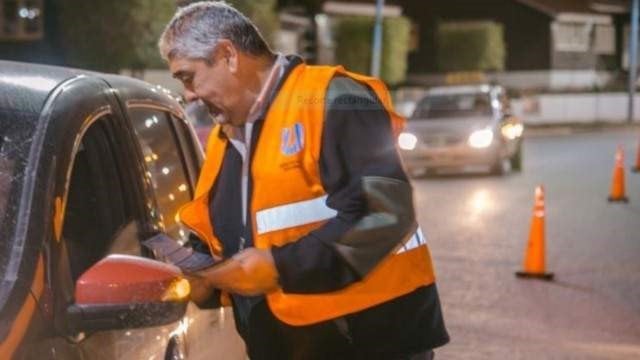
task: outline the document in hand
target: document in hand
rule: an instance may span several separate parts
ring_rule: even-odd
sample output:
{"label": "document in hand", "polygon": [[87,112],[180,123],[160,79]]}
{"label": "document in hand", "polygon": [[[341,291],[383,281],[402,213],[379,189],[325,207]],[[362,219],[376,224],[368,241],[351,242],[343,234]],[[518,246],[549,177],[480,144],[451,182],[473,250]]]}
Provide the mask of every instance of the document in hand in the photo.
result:
{"label": "document in hand", "polygon": [[142,244],[151,250],[157,260],[169,263],[179,267],[185,273],[190,273],[198,271],[211,266],[215,264],[215,260],[210,255],[194,251],[193,249],[181,245],[175,240],[163,233],[160,233],[142,242]]}

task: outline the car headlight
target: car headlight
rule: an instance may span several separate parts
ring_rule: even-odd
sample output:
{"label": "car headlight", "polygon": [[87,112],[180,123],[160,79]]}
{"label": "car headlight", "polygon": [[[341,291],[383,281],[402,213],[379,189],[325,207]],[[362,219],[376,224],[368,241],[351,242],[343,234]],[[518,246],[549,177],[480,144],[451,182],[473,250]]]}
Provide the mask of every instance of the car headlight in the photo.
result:
{"label": "car headlight", "polygon": [[523,125],[521,124],[506,124],[501,128],[501,132],[504,137],[510,140],[516,139],[517,138],[521,136],[523,132]]}
{"label": "car headlight", "polygon": [[403,150],[414,150],[417,144],[418,140],[416,136],[410,133],[404,132],[399,135],[398,140],[398,146]]}
{"label": "car headlight", "polygon": [[471,147],[478,148],[484,148],[488,147],[492,144],[494,136],[492,129],[483,129],[475,131],[470,135],[468,139],[468,143]]}

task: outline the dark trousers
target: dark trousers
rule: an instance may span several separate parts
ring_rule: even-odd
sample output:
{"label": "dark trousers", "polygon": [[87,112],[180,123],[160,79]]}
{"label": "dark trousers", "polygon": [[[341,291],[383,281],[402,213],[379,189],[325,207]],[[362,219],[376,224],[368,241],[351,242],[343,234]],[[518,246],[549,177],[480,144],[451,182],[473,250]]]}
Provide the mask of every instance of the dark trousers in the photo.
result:
{"label": "dark trousers", "polygon": [[361,344],[356,346],[350,336],[346,322],[336,321],[329,321],[307,326],[291,326],[279,321],[272,313],[264,300],[253,306],[249,320],[249,325],[244,337],[251,360],[273,359],[282,360],[320,360],[329,359],[334,360],[347,359],[429,360],[433,359],[433,352],[430,350],[417,353],[401,354],[378,353],[374,350],[378,344]]}

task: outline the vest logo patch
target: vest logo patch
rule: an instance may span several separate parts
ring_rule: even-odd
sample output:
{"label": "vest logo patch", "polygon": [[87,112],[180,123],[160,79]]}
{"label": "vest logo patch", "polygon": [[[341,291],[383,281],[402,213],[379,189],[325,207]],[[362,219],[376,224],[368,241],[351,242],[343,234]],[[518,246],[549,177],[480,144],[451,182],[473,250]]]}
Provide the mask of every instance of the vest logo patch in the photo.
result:
{"label": "vest logo patch", "polygon": [[281,152],[286,155],[293,155],[301,151],[304,145],[304,129],[302,123],[295,123],[294,125],[286,128],[282,128],[281,141]]}

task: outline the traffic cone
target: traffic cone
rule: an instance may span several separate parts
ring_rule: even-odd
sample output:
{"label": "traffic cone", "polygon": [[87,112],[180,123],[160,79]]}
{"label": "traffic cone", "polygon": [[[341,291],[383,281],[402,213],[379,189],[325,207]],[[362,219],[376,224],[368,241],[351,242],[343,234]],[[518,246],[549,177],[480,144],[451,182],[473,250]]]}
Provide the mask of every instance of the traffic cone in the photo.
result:
{"label": "traffic cone", "polygon": [[636,172],[640,172],[640,142],[639,140],[636,155],[636,160],[635,165],[631,168],[633,172],[638,173]]}
{"label": "traffic cone", "polygon": [[624,162],[624,153],[622,148],[619,144],[615,156],[615,162],[612,182],[610,195],[608,198],[608,202],[623,202],[627,203],[628,199],[625,194]]}
{"label": "traffic cone", "polygon": [[534,278],[546,280],[552,280],[555,274],[545,271],[545,215],[544,188],[538,185],[535,190],[535,199],[528,244],[525,254],[523,265],[524,270],[516,272],[516,276],[522,278]]}

